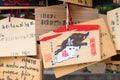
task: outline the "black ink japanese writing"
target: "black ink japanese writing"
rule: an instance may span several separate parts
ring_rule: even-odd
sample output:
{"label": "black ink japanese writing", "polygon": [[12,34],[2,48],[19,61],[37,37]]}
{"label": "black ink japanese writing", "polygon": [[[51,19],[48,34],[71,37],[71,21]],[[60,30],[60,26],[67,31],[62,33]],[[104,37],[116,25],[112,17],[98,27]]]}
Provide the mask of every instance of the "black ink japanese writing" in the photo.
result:
{"label": "black ink japanese writing", "polygon": [[6,30],[7,29],[16,28],[27,27],[31,27],[29,26],[33,27],[31,26],[35,24],[32,20],[31,22],[26,23],[28,22],[22,22],[19,24],[12,24],[14,23],[7,24],[3,24],[1,27],[1,29]]}

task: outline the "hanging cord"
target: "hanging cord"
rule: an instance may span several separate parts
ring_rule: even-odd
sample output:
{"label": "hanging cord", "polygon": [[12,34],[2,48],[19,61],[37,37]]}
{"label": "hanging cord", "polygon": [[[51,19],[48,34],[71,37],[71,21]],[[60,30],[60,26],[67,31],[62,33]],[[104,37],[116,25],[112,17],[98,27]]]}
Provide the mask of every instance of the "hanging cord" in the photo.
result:
{"label": "hanging cord", "polygon": [[68,30],[69,22],[69,14],[68,3],[65,3],[66,11],[66,30]]}
{"label": "hanging cord", "polygon": [[68,4],[69,16],[70,24],[72,25],[73,24],[71,12],[70,9],[71,11],[70,4]]}
{"label": "hanging cord", "polygon": [[9,19],[9,23],[11,21],[12,13],[13,15],[13,10],[11,10],[10,12]]}
{"label": "hanging cord", "polygon": [[71,12],[70,9],[71,11],[69,3],[65,3],[67,2],[63,3],[65,4],[66,12],[66,30],[70,29],[69,28],[69,24],[72,25],[73,24]]}

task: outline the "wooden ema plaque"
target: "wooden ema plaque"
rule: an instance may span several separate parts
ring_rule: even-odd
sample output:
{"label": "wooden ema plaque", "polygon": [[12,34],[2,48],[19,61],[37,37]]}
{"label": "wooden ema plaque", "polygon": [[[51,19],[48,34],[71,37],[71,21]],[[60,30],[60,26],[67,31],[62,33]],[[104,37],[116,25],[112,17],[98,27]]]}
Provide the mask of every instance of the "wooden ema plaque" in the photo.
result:
{"label": "wooden ema plaque", "polygon": [[0,57],[11,56],[30,56],[38,54],[36,52],[36,45],[35,30],[35,21],[33,20],[19,18],[15,18],[11,17],[11,21],[9,23],[9,18],[7,18],[0,20]]}
{"label": "wooden ema plaque", "polygon": [[[100,34],[101,38],[100,36],[101,49],[101,53],[102,57],[101,55],[102,60],[100,61],[102,61],[113,56],[117,54],[116,51],[115,47],[114,46],[113,42],[111,38],[111,36],[109,32],[108,27],[107,27],[105,22],[104,19],[100,18],[102,19],[97,19],[82,23],[81,22],[82,26],[84,24],[98,24],[100,27]],[[86,67],[97,63],[99,62],[93,62],[91,63],[81,64],[73,65],[69,66],[61,67],[54,68],[55,75],[57,78],[65,75],[75,71]]]}
{"label": "wooden ema plaque", "polygon": [[118,8],[107,12],[107,20],[111,34],[112,34],[112,38],[115,44],[116,50],[120,50],[120,37],[119,33],[120,29],[120,8]]}
{"label": "wooden ema plaque", "polygon": [[91,0],[59,0],[62,1],[75,4],[85,6],[92,7],[93,5],[93,1]]}
{"label": "wooden ema plaque", "polygon": [[66,26],[64,26],[50,32],[40,36],[40,44],[42,56],[43,58],[44,68],[47,68],[56,67],[69,65],[83,63],[89,62],[98,61],[101,59],[100,51],[100,47],[99,32],[99,26],[97,25],[70,25],[68,28],[68,30],[66,30]]}
{"label": "wooden ema plaque", "polygon": [[12,57],[8,58],[0,58],[0,80],[42,80],[39,78],[43,76],[39,73],[41,73],[40,68],[41,68],[40,65],[40,60],[28,57],[21,57],[13,58],[15,57]]}

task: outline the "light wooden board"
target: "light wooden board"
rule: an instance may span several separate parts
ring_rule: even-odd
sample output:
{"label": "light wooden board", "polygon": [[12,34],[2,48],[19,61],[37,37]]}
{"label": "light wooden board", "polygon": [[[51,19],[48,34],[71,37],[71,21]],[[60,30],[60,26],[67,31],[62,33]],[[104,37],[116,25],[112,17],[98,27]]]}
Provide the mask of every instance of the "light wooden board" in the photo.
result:
{"label": "light wooden board", "polygon": [[[105,22],[108,23],[107,20],[107,15],[103,14],[99,14],[99,18],[104,18]],[[120,51],[118,49],[117,54],[120,54]],[[110,34],[112,35],[111,32]],[[107,23],[107,25],[108,25],[108,24]]]}
{"label": "light wooden board", "polygon": [[101,59],[100,50],[99,30],[99,26],[94,24],[93,25],[89,25],[88,24],[84,25],[71,25],[67,28],[70,30],[66,30],[66,26],[63,26],[57,29],[45,34],[40,36],[40,46],[43,59],[44,68],[47,68],[56,67],[69,65],[83,63],[96,61],[100,61]]}
{"label": "light wooden board", "polygon": [[36,49],[36,45],[35,30],[35,22],[34,20],[19,18],[15,18],[11,17],[11,21],[9,23],[9,18],[7,18],[0,20],[0,57],[11,56],[30,56],[34,55],[33,56],[37,55]]}
{"label": "light wooden board", "polygon": [[30,56],[33,58],[40,60],[40,66],[39,64],[40,70],[40,79],[38,80],[42,80],[43,78],[43,74],[44,76],[43,71],[44,71],[43,66],[42,55],[41,57],[40,45],[41,44],[37,43],[37,55],[35,56]]}
{"label": "light wooden board", "polygon": [[120,66],[120,61],[111,61],[112,64],[119,64]]}
{"label": "light wooden board", "polygon": [[120,4],[120,0],[113,0],[114,3]]}
{"label": "light wooden board", "polygon": [[0,80],[42,80],[39,78],[43,76],[39,73],[41,73],[40,68],[41,68],[40,65],[40,60],[32,58],[26,57],[21,57],[13,58],[15,57],[12,57],[8,58],[0,58]]}
{"label": "light wooden board", "polygon": [[79,5],[92,7],[93,5],[92,0],[59,0],[62,1],[75,4]]}
{"label": "light wooden board", "polygon": [[[53,30],[56,29],[61,26],[65,25],[66,17],[66,10],[64,5],[58,5],[54,6],[50,6],[38,8],[35,9],[35,14],[36,28],[36,32],[37,40],[39,40],[39,35],[41,35]],[[98,11],[95,9],[83,7],[74,5],[70,5],[71,7],[71,13],[73,21],[73,23],[78,23],[89,20],[93,19],[97,19],[98,17]]]}
{"label": "light wooden board", "polygon": [[[105,19],[100,18],[102,19],[97,19],[82,23],[80,24],[98,24],[100,27],[101,40],[100,38],[101,42],[101,49],[102,53],[101,51],[102,57],[101,55],[102,60],[100,61],[110,58],[112,56],[116,55],[116,53],[117,55],[116,50],[112,41],[111,36],[109,32],[108,26],[107,28],[105,21],[103,20]],[[93,62],[95,63],[82,64],[74,65],[63,67],[54,68],[55,75],[57,78],[68,74],[75,71],[86,67],[92,65],[96,63],[99,63],[97,62]]]}
{"label": "light wooden board", "polygon": [[111,34],[112,34],[112,38],[115,44],[116,50],[120,50],[120,33],[119,35],[120,31],[120,8],[118,8],[107,12],[107,20]]}
{"label": "light wooden board", "polygon": [[3,7],[5,6],[0,6],[0,10],[4,10],[15,9],[33,9],[41,7],[42,6],[9,6]]}

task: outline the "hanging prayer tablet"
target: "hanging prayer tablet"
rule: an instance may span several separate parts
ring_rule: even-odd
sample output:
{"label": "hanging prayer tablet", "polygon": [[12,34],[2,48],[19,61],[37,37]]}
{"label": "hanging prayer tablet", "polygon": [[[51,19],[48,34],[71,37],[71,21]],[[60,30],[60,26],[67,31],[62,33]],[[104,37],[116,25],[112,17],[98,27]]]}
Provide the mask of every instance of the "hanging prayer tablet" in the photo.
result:
{"label": "hanging prayer tablet", "polygon": [[0,20],[0,57],[11,56],[27,56],[36,55],[36,45],[35,30],[35,22],[36,21],[27,19],[15,18],[11,17],[11,21],[9,23],[9,18],[6,18],[2,20]]}
{"label": "hanging prayer tablet", "polygon": [[[109,30],[104,20],[105,19],[100,18],[100,19],[91,20],[83,23],[78,24],[80,25],[87,24],[98,24],[100,28],[100,40],[101,46],[100,44],[101,48],[101,60],[99,61],[102,61],[106,59],[108,59],[113,56],[117,54],[115,48],[115,47],[111,38],[111,36],[109,32]],[[97,62],[93,62],[91,63],[82,64],[70,65],[72,66],[58,67],[54,68],[54,71],[55,75],[57,78],[73,72],[80,69],[87,67],[94,64],[99,63]]]}
{"label": "hanging prayer tablet", "polygon": [[98,61],[101,59],[100,50],[99,30],[99,26],[97,25],[69,25],[68,30],[66,30],[66,26],[64,26],[50,32],[40,36],[40,41],[41,51],[43,58],[44,67],[46,68],[62,66],[70,65],[74,64],[83,63],[89,62]]}
{"label": "hanging prayer tablet", "polygon": [[120,30],[120,8],[115,9],[110,11],[108,11],[107,16],[107,20],[111,34],[112,34],[112,38],[115,44],[116,50],[120,50],[120,34],[119,36]]}
{"label": "hanging prayer tablet", "polygon": [[13,58],[15,57],[10,57],[8,58],[0,58],[0,80],[43,80],[41,79],[42,75],[43,74],[39,74],[42,72],[40,68],[41,64],[40,65],[41,61],[38,59],[36,59],[28,57],[19,57]]}

